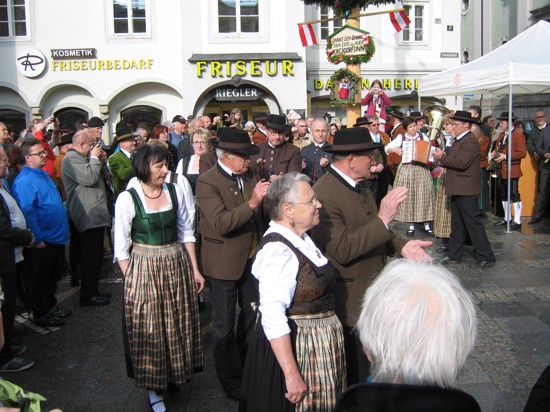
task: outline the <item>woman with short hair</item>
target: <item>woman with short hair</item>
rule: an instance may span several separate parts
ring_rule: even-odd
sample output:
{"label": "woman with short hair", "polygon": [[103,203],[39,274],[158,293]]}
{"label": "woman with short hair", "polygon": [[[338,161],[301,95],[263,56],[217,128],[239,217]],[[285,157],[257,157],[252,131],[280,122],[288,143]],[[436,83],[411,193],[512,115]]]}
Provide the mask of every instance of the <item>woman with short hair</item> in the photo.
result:
{"label": "woman with short hair", "polygon": [[269,228],[261,242],[251,272],[259,280],[260,318],[250,344],[244,370],[239,411],[329,411],[333,409],[337,398],[346,386],[345,358],[342,326],[335,314],[335,304],[332,292],[335,282],[335,272],[331,264],[321,253],[306,232],[319,223],[319,209],[322,207],[310,185],[310,179],[302,174],[292,172],[275,179],[270,185],[267,196],[267,205],[272,220]]}

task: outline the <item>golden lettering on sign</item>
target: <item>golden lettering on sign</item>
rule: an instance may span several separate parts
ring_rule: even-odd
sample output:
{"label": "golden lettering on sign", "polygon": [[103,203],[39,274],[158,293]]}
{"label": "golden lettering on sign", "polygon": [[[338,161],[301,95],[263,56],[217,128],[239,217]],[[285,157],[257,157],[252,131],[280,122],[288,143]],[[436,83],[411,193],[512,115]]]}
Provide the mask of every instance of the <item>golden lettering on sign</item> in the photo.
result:
{"label": "golden lettering on sign", "polygon": [[[384,89],[389,90],[418,90],[419,86],[419,79],[403,78],[395,78],[393,79],[380,79],[384,86]],[[314,90],[325,90],[327,91],[332,90],[333,85],[330,80],[325,81],[322,79],[315,78],[313,81]],[[361,89],[370,89],[370,80],[363,78],[361,84]]]}
{"label": "golden lettering on sign", "polygon": [[150,70],[154,63],[154,59],[134,59],[130,60],[126,59],[116,59],[112,60],[55,60],[51,62],[52,71],[79,71],[120,70]]}
{"label": "golden lettering on sign", "polygon": [[293,61],[289,60],[251,60],[249,61],[241,60],[235,61],[196,61],[196,74],[198,78],[202,78],[207,75],[213,78],[230,78],[236,75],[241,76],[249,75],[253,77],[260,77],[265,75],[272,77],[276,76],[280,73],[284,76],[294,76],[294,70]]}

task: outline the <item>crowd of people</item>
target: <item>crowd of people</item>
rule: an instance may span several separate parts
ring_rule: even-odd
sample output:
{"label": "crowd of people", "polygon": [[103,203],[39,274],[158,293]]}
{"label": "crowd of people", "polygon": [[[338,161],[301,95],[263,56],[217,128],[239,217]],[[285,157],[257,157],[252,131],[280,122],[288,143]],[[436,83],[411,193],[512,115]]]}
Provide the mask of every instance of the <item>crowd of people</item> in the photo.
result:
{"label": "crowd of people", "polygon": [[[496,222],[517,231],[521,226],[520,163],[528,151],[540,165],[540,185],[536,212],[528,224],[539,225],[547,207],[550,170],[550,130],[543,110],[535,112],[536,131],[527,137],[520,121],[505,111],[498,118],[501,132],[495,132],[494,116],[481,119],[481,107],[475,106],[444,115],[435,139],[431,139],[429,119],[418,111],[406,116],[392,106],[380,83],[375,81],[364,99],[365,115],[347,127],[329,117],[266,115],[247,122],[237,107],[225,116],[186,118],[177,114],[170,123],[149,128],[126,119],[119,121],[111,146],[102,141],[104,121],[96,116],[73,127],[61,127],[55,118],[38,120],[15,142],[0,122],[0,211],[2,219],[2,248],[0,278],[5,299],[2,308],[5,347],[0,352],[0,373],[26,370],[34,364],[21,356],[25,347],[11,343],[19,278],[24,286],[19,291],[33,321],[41,327],[63,326],[72,311],[57,306],[57,281],[68,272],[74,286],[80,286],[80,305],[94,307],[110,304],[111,293],[99,290],[99,276],[105,253],[111,252],[124,277],[124,314],[122,326],[128,376],[148,392],[151,409],[164,412],[163,390],[176,390],[203,369],[204,357],[199,314],[205,286],[210,288],[214,361],[217,376],[228,398],[239,402],[239,411],[307,411],[354,410],[353,403],[367,393],[403,392],[404,399],[455,397],[457,405],[478,406],[470,396],[454,389],[457,373],[473,349],[477,324],[473,302],[454,276],[443,265],[461,261],[467,241],[473,243],[477,259],[469,267],[482,270],[497,262],[481,220],[490,203],[503,202],[503,219]],[[414,239],[417,223],[427,235],[442,239],[436,266],[425,250],[433,242]],[[393,220],[409,223],[404,239],[390,230]],[[488,185],[497,185],[499,198],[489,198]],[[370,378],[376,383],[345,389]],[[403,258],[387,265],[389,255]]]}

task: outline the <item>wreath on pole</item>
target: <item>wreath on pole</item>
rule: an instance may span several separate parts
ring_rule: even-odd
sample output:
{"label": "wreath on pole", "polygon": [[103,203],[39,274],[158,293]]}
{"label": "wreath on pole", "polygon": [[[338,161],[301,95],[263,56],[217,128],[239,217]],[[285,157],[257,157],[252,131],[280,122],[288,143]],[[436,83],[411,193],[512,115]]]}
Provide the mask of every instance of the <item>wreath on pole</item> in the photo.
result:
{"label": "wreath on pole", "polygon": [[329,81],[331,85],[330,102],[331,106],[343,106],[360,104],[361,94],[360,96],[361,81],[362,83],[361,77],[357,75],[347,68],[343,68],[334,72]]}
{"label": "wreath on pole", "polygon": [[358,64],[365,63],[369,62],[375,53],[376,49],[374,38],[370,36],[368,32],[364,32],[363,39],[364,54],[346,54],[338,53],[333,49],[332,40],[332,35],[327,40],[326,52],[328,61],[333,64],[345,63],[348,64]]}

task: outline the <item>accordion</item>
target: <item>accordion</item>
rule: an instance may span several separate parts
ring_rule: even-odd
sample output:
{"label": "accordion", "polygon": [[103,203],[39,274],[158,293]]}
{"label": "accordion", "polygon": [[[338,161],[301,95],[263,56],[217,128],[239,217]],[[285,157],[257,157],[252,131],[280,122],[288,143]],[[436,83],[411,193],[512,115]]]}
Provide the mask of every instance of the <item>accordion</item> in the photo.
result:
{"label": "accordion", "polygon": [[416,163],[429,164],[430,162],[431,145],[429,141],[419,140],[403,140],[402,149],[403,149],[402,164],[412,163]]}

